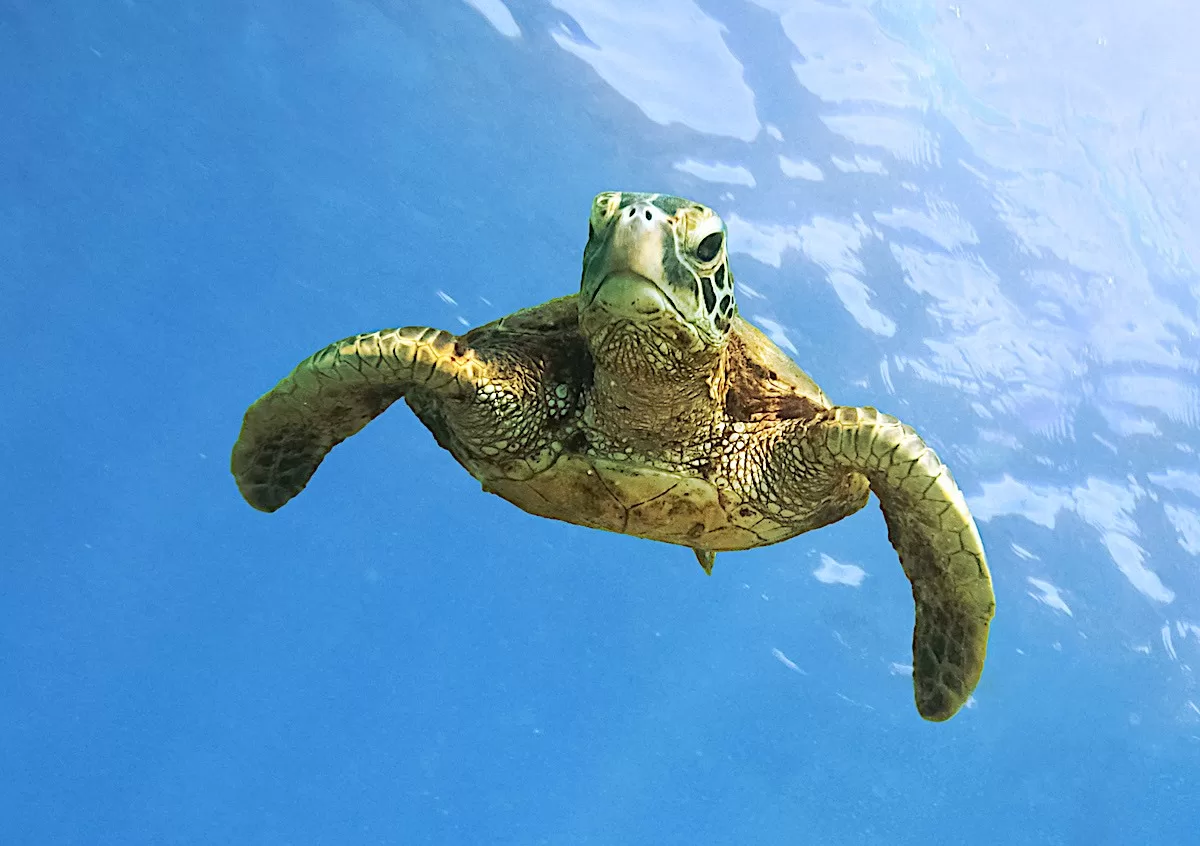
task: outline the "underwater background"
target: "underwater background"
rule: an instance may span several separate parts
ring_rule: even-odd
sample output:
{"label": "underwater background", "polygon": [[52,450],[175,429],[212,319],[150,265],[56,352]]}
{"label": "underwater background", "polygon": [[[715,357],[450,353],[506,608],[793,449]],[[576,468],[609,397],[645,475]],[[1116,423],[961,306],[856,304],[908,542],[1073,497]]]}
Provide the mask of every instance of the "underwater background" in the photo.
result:
{"label": "underwater background", "polygon": [[[1085,3],[816,0],[0,0],[0,328],[8,349],[0,411],[0,844],[1097,844],[1200,842],[1200,72],[1195,52],[1200,10],[1184,0]],[[608,189],[673,192],[711,205],[726,218],[742,314],[771,334],[839,404],[874,404],[914,425],[955,471],[988,548],[998,603],[987,666],[973,703],[945,725],[920,720],[910,694],[912,599],[875,504],[831,527],[764,550],[722,554],[710,579],[686,550],[534,518],[486,494],[400,405],[330,455],[305,494],[273,516],[252,511],[237,494],[227,462],[245,407],[315,348],[354,332],[418,323],[458,330],[577,289],[590,197]]]}

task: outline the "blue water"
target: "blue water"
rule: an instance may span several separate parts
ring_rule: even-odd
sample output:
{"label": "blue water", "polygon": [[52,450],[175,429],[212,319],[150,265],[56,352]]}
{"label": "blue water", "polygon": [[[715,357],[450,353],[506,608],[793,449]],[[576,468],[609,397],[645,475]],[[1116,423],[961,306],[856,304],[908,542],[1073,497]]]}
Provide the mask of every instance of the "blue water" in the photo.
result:
{"label": "blue water", "polygon": [[[203,3],[0,0],[0,330],[8,351],[0,416],[0,844],[1103,844],[1200,842],[1200,270],[1200,71],[1193,54],[1200,13],[1182,0],[1056,4],[738,0],[246,0]],[[941,726],[917,718],[909,689],[911,599],[877,508],[777,547],[721,556],[707,579],[688,551],[532,518],[484,493],[400,406],[337,449],[302,496],[274,516],[254,512],[237,496],[227,461],[245,406],[312,350],[346,334],[395,325],[472,326],[576,288],[590,196],[603,189],[670,191],[711,204],[727,218],[742,313],[771,332],[840,404],[875,404],[916,426],[952,467],[980,522],[999,598],[988,665],[972,706]]]}

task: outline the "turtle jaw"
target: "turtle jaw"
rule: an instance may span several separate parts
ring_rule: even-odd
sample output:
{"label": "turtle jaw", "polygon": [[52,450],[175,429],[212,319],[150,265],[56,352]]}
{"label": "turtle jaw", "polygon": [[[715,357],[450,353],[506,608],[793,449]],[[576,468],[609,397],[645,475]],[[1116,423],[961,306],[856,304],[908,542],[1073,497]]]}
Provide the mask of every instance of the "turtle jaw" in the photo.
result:
{"label": "turtle jaw", "polygon": [[631,370],[640,374],[661,371],[681,375],[681,370],[711,347],[684,317],[666,292],[652,280],[631,271],[616,271],[606,275],[580,310],[580,327],[590,346],[594,360],[603,365],[611,360],[617,371]]}
{"label": "turtle jaw", "polygon": [[677,324],[698,342],[699,335],[682,314],[667,292],[652,280],[634,272],[619,271],[608,274],[595,290],[590,300],[582,306],[582,320],[588,324],[599,328],[606,323],[625,321],[652,326],[663,324]]}

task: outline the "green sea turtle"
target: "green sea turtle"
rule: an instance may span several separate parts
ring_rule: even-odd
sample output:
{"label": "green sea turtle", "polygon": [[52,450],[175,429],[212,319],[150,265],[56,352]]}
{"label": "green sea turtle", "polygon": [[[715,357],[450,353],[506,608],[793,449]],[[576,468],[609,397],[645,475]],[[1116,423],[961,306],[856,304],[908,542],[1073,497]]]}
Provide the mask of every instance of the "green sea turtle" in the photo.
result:
{"label": "green sea turtle", "polygon": [[915,598],[914,677],[916,707],[926,720],[948,720],[967,700],[981,674],[995,601],[980,536],[950,472],[912,429],[875,409],[833,406],[811,378],[736,311],[723,220],[703,205],[669,195],[600,193],[592,204],[580,291],[459,334],[421,327],[382,330],[337,341],[311,356],[249,408],[232,454],[232,471],[243,496],[256,509],[274,512],[301,491],[328,452],[402,397],[435,437],[484,487],[532,514],[688,547],[710,573],[716,552],[766,546],[832,523],[861,509],[874,491]]}

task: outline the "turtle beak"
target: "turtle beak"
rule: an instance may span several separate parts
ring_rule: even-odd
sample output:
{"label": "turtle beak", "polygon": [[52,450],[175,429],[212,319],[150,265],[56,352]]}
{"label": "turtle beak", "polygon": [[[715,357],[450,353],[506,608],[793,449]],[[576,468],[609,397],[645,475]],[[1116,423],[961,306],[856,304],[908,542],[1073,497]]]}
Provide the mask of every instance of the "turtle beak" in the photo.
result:
{"label": "turtle beak", "polygon": [[601,283],[588,307],[590,309],[599,308],[608,313],[611,318],[623,318],[635,320],[644,320],[672,309],[671,305],[660,288],[640,274],[626,271],[607,274]]}
{"label": "turtle beak", "polygon": [[[663,299],[662,306],[668,305],[663,289],[665,251],[674,243],[666,213],[649,203],[636,203],[622,211],[610,227],[606,238],[585,270],[582,299],[588,306],[592,305],[611,281],[623,280],[622,285],[627,288],[632,278],[640,278],[651,288],[658,289],[658,297]],[[642,316],[654,312],[638,311]]]}
{"label": "turtle beak", "polygon": [[669,223],[663,211],[648,203],[637,203],[624,210],[613,224],[607,255],[608,267],[605,275],[622,272],[632,273],[658,284],[664,277],[664,254],[670,235]]}

